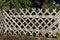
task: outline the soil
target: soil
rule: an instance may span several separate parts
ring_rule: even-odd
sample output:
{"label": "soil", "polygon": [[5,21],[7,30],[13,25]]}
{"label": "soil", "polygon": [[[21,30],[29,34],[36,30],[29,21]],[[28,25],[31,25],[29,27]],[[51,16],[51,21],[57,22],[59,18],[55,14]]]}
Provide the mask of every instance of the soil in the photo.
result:
{"label": "soil", "polygon": [[0,40],[58,40],[55,38],[47,38],[49,39],[44,38],[40,37],[42,38],[32,37],[24,37],[14,36],[10,36],[6,35],[8,36],[4,35],[6,36],[0,36]]}

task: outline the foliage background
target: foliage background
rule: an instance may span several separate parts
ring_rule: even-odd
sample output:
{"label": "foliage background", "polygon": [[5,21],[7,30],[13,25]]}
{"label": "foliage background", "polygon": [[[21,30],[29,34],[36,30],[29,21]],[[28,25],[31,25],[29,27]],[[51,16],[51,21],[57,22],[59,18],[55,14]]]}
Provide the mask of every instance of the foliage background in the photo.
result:
{"label": "foliage background", "polygon": [[[6,10],[15,8],[17,10],[20,8],[32,8],[33,7],[33,3],[29,0],[0,0],[0,9],[5,9]],[[50,3],[46,5],[45,4],[45,8],[49,8],[53,9],[54,8],[58,8],[58,10],[60,6],[55,6],[51,5],[51,3]],[[59,4],[60,2],[59,0],[56,0]],[[51,1],[53,0],[49,0]]]}
{"label": "foliage background", "polygon": [[3,9],[7,10],[10,9],[15,8],[16,9],[23,8],[27,8],[32,7],[32,2],[28,0],[0,0],[0,8]]}

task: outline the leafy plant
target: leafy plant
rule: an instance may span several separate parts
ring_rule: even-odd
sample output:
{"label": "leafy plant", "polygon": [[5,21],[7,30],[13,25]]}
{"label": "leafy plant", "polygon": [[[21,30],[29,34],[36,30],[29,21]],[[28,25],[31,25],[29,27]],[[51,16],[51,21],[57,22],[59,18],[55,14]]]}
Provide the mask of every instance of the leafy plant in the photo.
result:
{"label": "leafy plant", "polygon": [[[0,9],[8,10],[11,9],[15,8],[18,12],[19,8],[32,8],[33,7],[33,3],[29,0],[0,0]],[[43,7],[52,9],[57,8],[58,8],[59,10],[60,6],[54,6],[50,3],[49,3]]]}
{"label": "leafy plant", "polygon": [[60,40],[60,33],[57,33],[57,39]]}
{"label": "leafy plant", "polygon": [[0,8],[3,9],[8,10],[10,7],[10,1],[8,0],[0,0]]}
{"label": "leafy plant", "polygon": [[1,8],[6,10],[14,8],[17,10],[20,8],[27,8],[32,7],[32,2],[29,0],[0,0],[0,8]]}

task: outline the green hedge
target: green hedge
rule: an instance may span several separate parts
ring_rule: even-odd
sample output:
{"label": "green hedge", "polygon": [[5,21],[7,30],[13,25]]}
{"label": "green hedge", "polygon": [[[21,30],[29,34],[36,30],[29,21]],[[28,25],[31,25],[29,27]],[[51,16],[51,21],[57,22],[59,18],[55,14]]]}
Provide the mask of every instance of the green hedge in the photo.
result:
{"label": "green hedge", "polygon": [[8,10],[10,7],[10,1],[6,0],[0,0],[0,8],[2,8]]}
{"label": "green hedge", "polygon": [[[33,3],[29,0],[0,0],[0,7],[1,9],[5,9],[6,10],[15,8],[17,10],[20,8],[32,8],[33,7]],[[49,3],[44,7],[47,8],[51,8],[49,9],[58,8],[59,10],[60,6],[54,6],[50,3]]]}
{"label": "green hedge", "polygon": [[0,0],[0,8],[7,10],[9,9],[16,8],[14,9],[24,8],[28,8],[32,7],[32,2],[28,0]]}

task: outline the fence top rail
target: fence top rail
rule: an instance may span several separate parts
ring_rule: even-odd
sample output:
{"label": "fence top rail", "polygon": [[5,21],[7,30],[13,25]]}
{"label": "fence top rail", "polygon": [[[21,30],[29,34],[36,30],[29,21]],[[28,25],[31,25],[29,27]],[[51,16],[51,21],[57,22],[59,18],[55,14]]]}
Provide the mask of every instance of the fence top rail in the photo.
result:
{"label": "fence top rail", "polygon": [[[16,17],[27,17],[32,18],[30,17],[36,18],[40,18],[38,17],[45,18],[58,18],[60,14],[60,9],[58,12],[57,9],[53,9],[52,11],[48,9],[42,10],[44,9],[35,9],[37,8],[28,9],[24,8],[26,9],[23,8],[18,10],[20,11],[18,13],[15,9],[9,10],[7,11],[3,10],[3,14],[7,15],[5,14],[7,14],[11,16],[12,17],[14,17],[15,14]],[[19,15],[20,15],[21,16],[19,16]]]}

